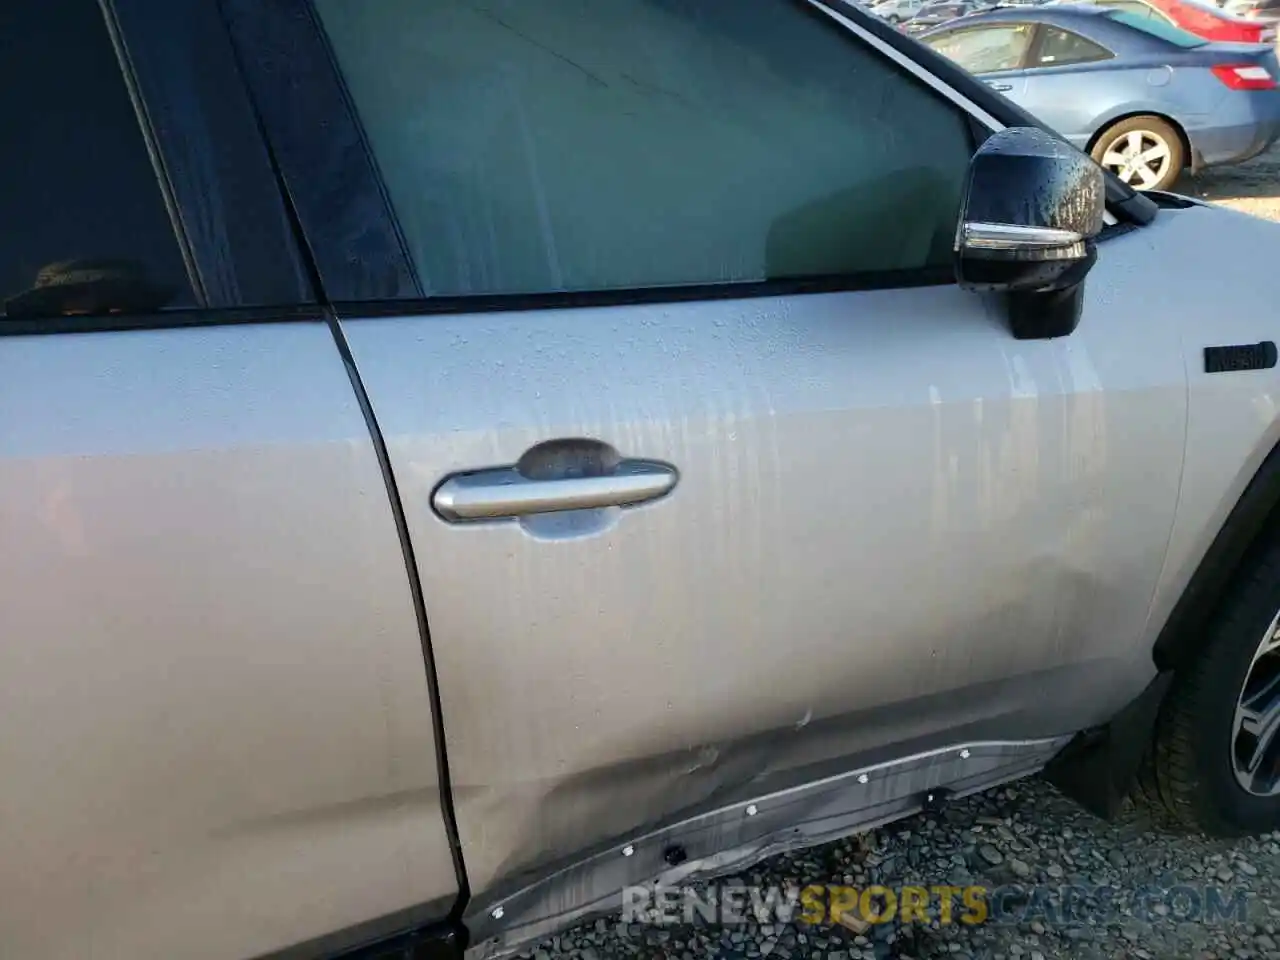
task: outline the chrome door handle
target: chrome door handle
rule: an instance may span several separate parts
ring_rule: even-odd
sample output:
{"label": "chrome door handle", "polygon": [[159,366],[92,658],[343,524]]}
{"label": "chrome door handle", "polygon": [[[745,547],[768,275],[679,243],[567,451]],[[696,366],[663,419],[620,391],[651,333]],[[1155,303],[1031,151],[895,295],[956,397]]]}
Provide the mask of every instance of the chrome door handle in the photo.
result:
{"label": "chrome door handle", "polygon": [[992,89],[999,92],[1006,92],[1013,89],[1012,85],[1000,83],[988,80],[987,85]]}
{"label": "chrome door handle", "polygon": [[433,507],[442,518],[451,522],[473,520],[511,518],[543,513],[632,505],[664,496],[675,486],[679,474],[669,465],[649,461],[625,460],[604,475],[533,479],[525,476],[512,467],[454,475],[438,487],[433,496]]}

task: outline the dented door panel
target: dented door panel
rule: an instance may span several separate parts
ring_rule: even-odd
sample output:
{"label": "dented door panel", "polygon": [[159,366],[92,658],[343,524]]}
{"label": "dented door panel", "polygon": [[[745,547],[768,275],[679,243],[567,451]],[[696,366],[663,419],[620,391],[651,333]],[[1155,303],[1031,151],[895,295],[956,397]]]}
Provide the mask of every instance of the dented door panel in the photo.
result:
{"label": "dented door panel", "polygon": [[[1103,257],[1082,328],[1066,340],[1014,342],[1004,328],[998,303],[950,287],[622,307],[348,320],[342,325],[387,443],[417,556],[439,675],[453,797],[476,909],[587,850],[708,804],[724,804],[849,770],[860,756],[902,754],[970,739],[1014,740],[1062,734],[1102,720],[1144,686],[1153,669],[1141,637],[1174,515],[1185,427],[1185,375],[1178,345],[1146,338],[1143,321],[1120,325],[1103,305],[1110,268]],[[531,447],[569,437],[596,441],[624,457],[670,463],[680,480],[666,497],[633,507],[578,511],[560,525],[540,526],[525,518],[455,523],[433,512],[432,493],[450,475],[516,464]]]}

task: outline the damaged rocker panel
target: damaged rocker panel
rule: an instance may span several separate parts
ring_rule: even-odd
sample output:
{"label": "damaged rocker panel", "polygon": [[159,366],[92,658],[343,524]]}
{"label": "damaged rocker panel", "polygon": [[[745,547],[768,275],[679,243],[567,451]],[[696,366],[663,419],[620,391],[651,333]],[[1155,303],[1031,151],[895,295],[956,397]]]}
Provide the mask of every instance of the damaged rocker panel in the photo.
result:
{"label": "damaged rocker panel", "polygon": [[624,887],[645,884],[673,885],[726,875],[779,852],[826,842],[887,823],[937,805],[940,800],[965,796],[1038,771],[1072,738],[1066,736],[1041,740],[959,744],[872,766],[708,811],[656,830],[621,841],[504,896],[472,901],[464,919],[474,945],[466,952],[470,960],[488,960],[509,955],[571,923],[619,908]]}

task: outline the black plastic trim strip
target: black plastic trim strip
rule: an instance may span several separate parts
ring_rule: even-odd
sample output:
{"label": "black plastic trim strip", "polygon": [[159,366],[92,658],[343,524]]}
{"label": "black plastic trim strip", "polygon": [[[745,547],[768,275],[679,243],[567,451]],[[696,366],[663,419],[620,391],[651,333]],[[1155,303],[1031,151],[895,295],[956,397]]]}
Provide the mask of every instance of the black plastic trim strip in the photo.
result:
{"label": "black plastic trim strip", "polygon": [[[860,27],[917,64],[1006,126],[1036,127],[1060,139],[1061,135],[1028,112],[1000,95],[924,43],[896,29],[848,0],[813,0],[818,4],[854,22]],[[1155,219],[1159,209],[1156,204],[1106,172],[1106,192],[1107,206],[1118,218],[1143,226]]]}
{"label": "black plastic trim strip", "polygon": [[329,325],[337,348],[346,366],[352,387],[367,424],[383,477],[400,541],[419,631],[430,703],[442,815],[455,871],[458,892],[447,918],[449,922],[459,924],[471,893],[461,846],[449,769],[442,703],[425,602],[413,543],[387,446],[338,318],[330,311],[326,311]]}
{"label": "black plastic trim strip", "polygon": [[143,95],[136,65],[128,43],[124,39],[117,0],[100,0],[99,4],[110,40],[120,66],[122,78],[133,106],[145,147],[152,164],[158,189],[170,221],[177,244],[197,306],[209,306],[209,301],[202,273],[196,261],[167,166],[164,162],[158,147],[156,129],[147,101]]}
{"label": "black plastic trim strip", "polygon": [[[288,51],[290,36],[307,49],[302,61],[325,54],[328,75],[312,60],[311,68],[331,78],[337,75],[326,44],[318,51],[316,41],[323,38],[306,5],[295,0],[270,0],[266,3],[223,0],[223,13],[234,38],[238,65],[257,95],[266,92],[268,105],[255,95],[254,115],[265,140],[277,186],[315,288],[331,294],[334,284],[326,284],[325,265],[311,238],[328,234],[305,230],[304,205],[314,201],[315,190],[343,195],[344,189],[332,190],[321,175],[300,180],[288,177],[290,170],[296,171],[299,157],[280,155],[299,146],[290,136],[272,138],[272,110],[291,103],[290,95],[301,94],[320,103],[313,109],[332,108],[332,98],[339,92],[345,105],[345,91],[321,84],[326,99],[301,82],[295,91],[280,91],[272,81],[272,71],[279,66],[269,59]],[[458,890],[444,920],[457,928],[455,941],[465,945],[465,930],[460,921],[471,893],[460,842],[448,763],[442,706],[421,581],[407,522],[385,441],[340,325],[330,309],[325,316],[365,420],[378,460],[400,542],[420,637],[433,726],[433,738],[441,809]],[[368,287],[403,294],[409,281],[415,294],[419,291],[398,236],[374,229],[369,242],[386,257],[392,271],[379,286],[376,275],[357,274],[352,289],[363,290]],[[363,134],[358,129],[361,150],[349,159],[347,168],[362,188],[359,193],[366,208],[372,201],[372,190],[385,206],[380,179],[372,176],[371,158],[363,145]],[[365,271],[365,263],[340,245],[329,248],[344,269],[341,277],[352,277],[351,270]],[[352,130],[337,121],[317,128],[351,136]],[[294,132],[308,129],[304,120],[293,116]],[[268,38],[267,60],[257,44]],[[388,207],[377,224],[390,223]]]}
{"label": "black plastic trim strip", "polygon": [[221,0],[222,9],[273,153],[313,252],[317,270],[330,300],[410,299],[422,295],[387,201],[378,172],[335,65],[327,40],[306,0]]}
{"label": "black plastic trim strip", "polygon": [[249,307],[218,310],[186,309],[153,314],[78,316],[54,316],[46,318],[20,319],[0,318],[0,338],[11,336],[31,336],[110,332],[249,324],[316,321],[325,319],[318,305],[303,305],[281,307]]}
{"label": "black plastic trim strip", "polygon": [[309,281],[281,202],[265,147],[217,0],[103,0],[127,61],[132,85],[161,170],[161,179],[201,304],[214,309],[316,302],[316,292]]}
{"label": "black plastic trim strip", "polygon": [[956,285],[954,267],[948,265],[917,270],[873,272],[856,275],[759,281],[746,283],[577,291],[529,294],[510,294],[425,298],[401,300],[338,301],[333,306],[343,320],[377,317],[561,309],[776,297],[825,293],[888,290]]}
{"label": "black plastic trim strip", "polygon": [[1203,557],[1160,632],[1154,646],[1153,659],[1160,670],[1177,669],[1198,649],[1203,641],[1205,626],[1240,569],[1249,563],[1258,549],[1269,541],[1269,536],[1280,523],[1280,445],[1276,445],[1266,457],[1247,486]]}
{"label": "black plastic trim strip", "polygon": [[1267,340],[1252,344],[1218,345],[1203,348],[1205,373],[1231,373],[1271,369],[1277,365],[1278,351],[1274,341]]}
{"label": "black plastic trim strip", "polygon": [[428,922],[424,918],[439,914],[439,905],[428,903],[412,907],[258,956],[255,960],[393,960],[444,960],[454,958],[461,960],[465,937],[461,928],[453,924]]}

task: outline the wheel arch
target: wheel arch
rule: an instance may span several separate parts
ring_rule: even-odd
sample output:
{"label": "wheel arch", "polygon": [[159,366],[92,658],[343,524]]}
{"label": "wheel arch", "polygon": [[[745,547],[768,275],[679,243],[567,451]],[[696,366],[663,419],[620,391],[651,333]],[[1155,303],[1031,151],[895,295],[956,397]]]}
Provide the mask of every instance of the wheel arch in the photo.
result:
{"label": "wheel arch", "polygon": [[1280,446],[1279,442],[1272,448],[1254,474],[1214,538],[1178,599],[1156,639],[1153,649],[1154,662],[1160,671],[1176,670],[1201,648],[1204,628],[1218,607],[1238,571],[1246,567],[1266,544],[1280,534]]}
{"label": "wheel arch", "polygon": [[1194,149],[1185,128],[1178,120],[1154,106],[1147,108],[1137,105],[1129,104],[1114,113],[1106,115],[1096,123],[1096,128],[1083,151],[1090,154],[1104,134],[1112,127],[1126,120],[1138,117],[1153,117],[1170,125],[1178,135],[1183,149],[1183,170],[1193,166]]}
{"label": "wheel arch", "polygon": [[1118,815],[1134,783],[1152,737],[1158,715],[1177,669],[1201,650],[1205,628],[1221,604],[1233,579],[1280,531],[1280,443],[1275,445],[1259,466],[1208,548],[1157,637],[1152,653],[1158,672],[1146,689],[1103,726],[1083,731],[1046,767],[1045,776],[1067,795],[1100,818],[1111,819]]}

